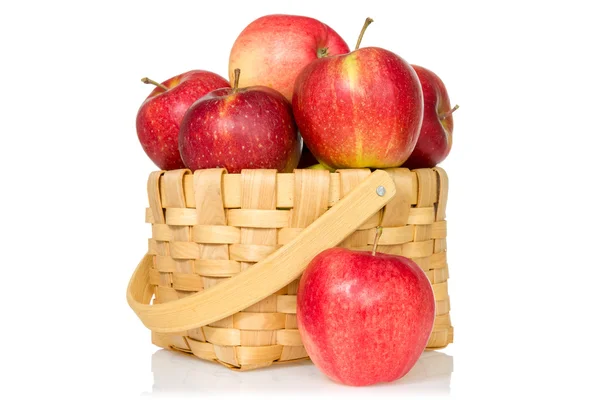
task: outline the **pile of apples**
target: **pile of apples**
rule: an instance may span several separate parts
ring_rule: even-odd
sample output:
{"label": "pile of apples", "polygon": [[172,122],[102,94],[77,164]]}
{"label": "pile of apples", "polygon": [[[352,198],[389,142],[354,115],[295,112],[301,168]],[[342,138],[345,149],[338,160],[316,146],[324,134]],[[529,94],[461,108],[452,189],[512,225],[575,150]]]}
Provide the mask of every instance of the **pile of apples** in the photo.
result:
{"label": "pile of apples", "polygon": [[[299,167],[330,169],[349,168],[431,168],[446,158],[452,145],[453,111],[444,85],[439,77],[427,69],[408,63],[391,51],[376,47],[360,48],[361,39],[371,19],[366,20],[354,50],[330,27],[312,18],[287,15],[270,15],[255,20],[242,31],[232,47],[229,63],[229,81],[211,72],[198,70],[187,72],[159,84],[144,77],[143,81],[157,86],[143,103],[137,115],[137,132],[143,148],[158,167],[164,170],[179,169],[225,168],[231,173],[261,168],[290,172]],[[417,264],[405,257],[375,252],[381,230],[378,226],[373,252],[334,248],[326,250],[312,260],[303,275],[298,288],[297,305],[298,328],[307,352],[315,364],[333,380],[351,385],[367,385],[399,379],[412,368],[425,348],[434,323],[435,301],[428,278]]]}
{"label": "pile of apples", "polygon": [[291,172],[296,168],[381,168],[404,167],[413,169],[433,167],[447,157],[452,145],[453,111],[445,86],[437,75],[422,67],[409,64],[395,53],[378,47],[359,48],[362,37],[371,20],[367,18],[353,52],[333,29],[316,19],[290,15],[268,15],[255,20],[240,33],[232,48],[229,61],[229,81],[211,71],[195,70],[178,75],[160,84],[145,77],[142,81],[156,86],[139,109],[136,122],[138,137],[146,154],[161,170],[225,168],[231,173],[237,173],[244,169],[276,169],[280,172]]}

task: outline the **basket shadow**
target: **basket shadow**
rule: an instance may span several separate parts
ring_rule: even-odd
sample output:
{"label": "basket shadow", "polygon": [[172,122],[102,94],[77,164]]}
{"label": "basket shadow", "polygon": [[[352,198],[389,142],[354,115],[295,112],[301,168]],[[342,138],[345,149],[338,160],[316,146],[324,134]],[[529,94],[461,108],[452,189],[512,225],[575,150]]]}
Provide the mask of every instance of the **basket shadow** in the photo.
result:
{"label": "basket shadow", "polygon": [[395,382],[377,385],[366,388],[354,388],[338,384],[330,380],[324,375],[308,360],[276,365],[267,368],[242,372],[233,371],[213,362],[201,360],[193,356],[170,350],[161,349],[152,354],[151,367],[154,377],[151,395],[186,394],[214,393],[213,394],[254,392],[259,393],[269,392],[276,393],[292,392],[297,393],[309,393],[323,390],[334,393],[348,393],[354,390],[367,390],[380,393],[392,392],[396,394],[435,394],[442,395],[450,393],[451,375],[453,371],[453,356],[437,351],[428,351],[423,353],[419,360],[407,375]]}

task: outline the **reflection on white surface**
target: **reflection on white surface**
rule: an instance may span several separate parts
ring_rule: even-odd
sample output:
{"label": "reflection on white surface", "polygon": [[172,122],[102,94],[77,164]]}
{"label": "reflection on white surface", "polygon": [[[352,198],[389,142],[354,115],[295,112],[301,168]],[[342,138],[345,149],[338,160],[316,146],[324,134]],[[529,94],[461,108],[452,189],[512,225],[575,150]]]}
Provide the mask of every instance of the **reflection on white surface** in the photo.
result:
{"label": "reflection on white surface", "polygon": [[308,360],[273,366],[267,368],[242,372],[232,371],[221,365],[178,352],[161,349],[152,355],[152,372],[154,376],[152,393],[144,393],[145,396],[160,397],[171,397],[175,395],[190,395],[196,397],[203,394],[262,393],[269,392],[276,393],[342,394],[357,390],[368,390],[369,394],[401,394],[446,395],[450,394],[450,385],[453,368],[453,356],[437,351],[424,352],[417,363],[405,377],[392,383],[376,385],[364,388],[354,388],[338,384],[330,380],[324,375]]}

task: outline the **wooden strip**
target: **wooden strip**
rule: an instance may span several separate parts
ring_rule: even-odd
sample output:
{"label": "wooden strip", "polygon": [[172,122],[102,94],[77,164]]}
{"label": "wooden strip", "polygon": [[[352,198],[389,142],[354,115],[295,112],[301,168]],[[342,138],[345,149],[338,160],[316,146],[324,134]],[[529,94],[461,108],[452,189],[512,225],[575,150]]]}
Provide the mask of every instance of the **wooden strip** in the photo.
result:
{"label": "wooden strip", "polygon": [[416,206],[419,208],[428,207],[433,207],[433,205],[437,200],[437,178],[436,174],[433,170],[428,168],[418,169],[413,170],[417,177],[418,187],[418,191],[417,202]]}
{"label": "wooden strip", "polygon": [[200,258],[199,249],[199,245],[193,242],[170,242],[169,244],[170,254],[172,258],[178,260],[180,259],[191,260]]}
{"label": "wooden strip", "polygon": [[302,342],[299,330],[295,329],[283,329],[277,331],[277,344],[287,346],[302,346]]}
{"label": "wooden strip", "polygon": [[[345,170],[339,170],[341,193],[342,198],[349,194],[352,190],[368,177],[371,173],[370,169],[347,169]],[[370,218],[356,231],[339,244],[340,247],[351,248],[363,247],[366,246],[370,236],[372,236],[368,230],[361,230],[367,223],[370,227],[374,222],[376,227],[380,221],[381,211],[379,211]]]}
{"label": "wooden strip", "polygon": [[287,286],[287,294],[290,295],[296,295],[299,285],[300,279],[296,279]]}
{"label": "wooden strip", "polygon": [[431,333],[426,347],[429,349],[436,349],[444,347],[449,343],[449,339],[448,335],[449,331],[445,328],[438,328],[434,327],[434,329]]}
{"label": "wooden strip", "polygon": [[390,174],[396,186],[397,194],[384,209],[381,223],[383,227],[401,227],[407,224],[410,209],[411,209],[412,186],[413,176],[409,170],[404,168],[395,168],[385,170]]}
{"label": "wooden strip", "polygon": [[168,224],[153,224],[152,227],[152,238],[156,240],[163,241],[169,241],[173,240],[172,232]]}
{"label": "wooden strip", "polygon": [[214,345],[214,349],[218,360],[226,364],[237,367],[240,367],[240,363],[239,363],[236,350],[239,347],[228,346],[224,346]]}
{"label": "wooden strip", "polygon": [[433,251],[434,243],[432,239],[427,241],[419,242],[412,242],[406,243],[402,245],[402,255],[406,257],[412,258],[423,257],[428,257],[435,253]]}
{"label": "wooden strip", "polygon": [[241,185],[241,174],[225,174],[223,177],[223,185],[222,189],[223,205],[225,209],[240,208],[241,206],[242,190]]}
{"label": "wooden strip", "polygon": [[[411,225],[395,227],[384,227],[381,234],[379,241],[379,245],[396,245],[410,242],[413,240],[414,232],[415,227]],[[374,244],[375,234],[375,228],[369,233],[368,238],[369,238],[367,244],[370,245]]]}
{"label": "wooden strip", "polygon": [[281,313],[296,314],[297,300],[297,295],[281,295],[277,297],[277,312]]}
{"label": "wooden strip", "polygon": [[206,342],[206,339],[202,327],[193,329],[186,331],[187,337],[196,340],[203,342]]}
{"label": "wooden strip", "polygon": [[[239,261],[246,263],[253,263],[258,262],[264,259],[277,250],[281,246],[275,245],[271,246],[271,245],[243,244],[234,244],[230,246],[230,257],[232,260]],[[243,265],[242,268],[243,271]]]}
{"label": "wooden strip", "polygon": [[171,335],[169,339],[171,344],[172,345],[170,347],[174,350],[181,351],[187,353],[191,353],[191,350],[185,337],[181,335],[177,334],[178,335]]}
{"label": "wooden strip", "polygon": [[282,362],[301,359],[308,358],[308,355],[304,347],[305,346],[284,346],[281,356],[277,362]]}
{"label": "wooden strip", "polygon": [[277,330],[240,330],[241,342],[241,346],[268,346],[277,344]]}
{"label": "wooden strip", "polygon": [[155,223],[154,219],[152,215],[152,211],[149,207],[145,209],[145,222],[148,223],[154,224]]}
{"label": "wooden strip", "polygon": [[436,239],[434,242],[434,252],[437,253],[445,252],[447,249],[446,239],[444,238],[442,239]]}
{"label": "wooden strip", "polygon": [[290,242],[303,232],[303,228],[283,228],[278,230],[278,236],[277,243],[280,245],[284,245]]}
{"label": "wooden strip", "polygon": [[432,239],[442,239],[447,237],[447,224],[445,220],[441,220],[443,221],[438,221],[434,222],[431,226],[432,227],[431,236]]}
{"label": "wooden strip", "polygon": [[[368,178],[371,173],[370,169],[365,168],[363,169],[351,169],[339,170],[338,172],[340,176],[341,194],[342,198],[352,191],[357,186],[366,179]],[[369,227],[377,226],[380,222],[381,218],[381,210],[364,223],[359,229],[369,229]],[[358,242],[353,244],[361,245]],[[350,237],[350,242],[354,241]]]}
{"label": "wooden strip", "polygon": [[297,329],[298,327],[297,322],[297,318],[296,314],[286,314],[285,329]]}
{"label": "wooden strip", "polygon": [[[202,276],[204,283],[204,289],[206,290],[211,288],[230,278],[231,277],[214,277]],[[230,326],[224,326],[227,327],[232,327]]]}
{"label": "wooden strip", "polygon": [[194,355],[199,358],[209,360],[213,360],[217,358],[214,349],[214,345],[211,343],[206,343],[195,340],[188,337],[187,339],[189,347]]}
{"label": "wooden strip", "polygon": [[434,279],[431,283],[440,283],[449,279],[449,271],[447,267],[443,267],[445,268],[434,269],[432,270],[434,275]]}
{"label": "wooden strip", "polygon": [[285,316],[286,314],[274,312],[239,312],[233,315],[233,327],[238,329],[249,330],[270,330],[285,329]]}
{"label": "wooden strip", "polygon": [[151,343],[159,347],[165,348],[166,349],[170,349],[171,344],[170,339],[170,334],[159,333],[152,331],[151,334]]}
{"label": "wooden strip", "polygon": [[447,260],[447,256],[446,252],[442,252],[438,253],[434,253],[430,258],[431,262],[431,266],[429,266],[433,269],[446,268],[448,267]]}
{"label": "wooden strip", "polygon": [[445,220],[446,216],[446,208],[448,197],[448,176],[445,170],[439,167],[432,168],[437,173],[438,177],[438,188],[436,210],[436,221],[440,221]]}
{"label": "wooden strip", "polygon": [[188,202],[188,207],[197,209],[197,219],[194,225],[227,225],[222,196],[222,183],[226,176],[226,170],[222,169],[208,169],[206,170],[198,170],[194,172],[193,181],[193,188],[190,184],[189,190],[193,190],[194,196],[188,196],[187,200],[195,200],[192,205]]}
{"label": "wooden strip", "polygon": [[448,280],[448,269],[446,268],[440,268],[438,269],[433,269],[427,270],[425,271],[427,276],[429,280],[432,284],[444,282]]}
{"label": "wooden strip", "polygon": [[159,285],[160,278],[160,274],[158,270],[152,268],[152,269],[149,270],[149,281],[150,285],[157,286]]}
{"label": "wooden strip", "polygon": [[[338,173],[330,173],[329,193],[328,200],[328,207],[331,207],[339,201],[342,197],[341,193],[341,189],[340,176]],[[279,208],[279,203],[278,206]]]}
{"label": "wooden strip", "polygon": [[[276,206],[276,184],[277,170],[243,170],[241,174],[241,208],[253,210],[275,210]],[[260,229],[244,227],[241,230],[241,245],[230,245],[231,259],[243,261],[241,265],[242,271],[248,268],[257,260],[261,260],[273,252],[273,248],[269,247],[277,244],[277,229]],[[262,247],[243,246],[245,245],[258,245]]]}
{"label": "wooden strip", "polygon": [[434,326],[445,327],[447,327],[451,325],[450,315],[448,314],[443,314],[441,315],[437,315],[434,320]]}
{"label": "wooden strip", "polygon": [[450,310],[450,305],[449,298],[448,298],[437,301],[436,302],[436,316],[439,315],[448,314]]}
{"label": "wooden strip", "polygon": [[[210,323],[210,326],[214,327],[229,328],[233,328],[233,315],[228,315],[223,318],[216,321]],[[205,286],[205,290],[207,289]],[[205,325],[207,324],[202,324]]]}
{"label": "wooden strip", "polygon": [[290,212],[287,210],[274,210],[252,209],[231,209],[226,212],[229,226],[252,228],[281,228],[289,226]]}
{"label": "wooden strip", "polygon": [[443,300],[448,298],[448,289],[447,282],[443,282],[441,283],[433,284],[432,286],[434,294],[434,299],[435,297],[436,301]]}
{"label": "wooden strip", "polygon": [[190,291],[196,292],[202,290],[204,286],[203,283],[202,278],[198,275],[194,273],[181,273],[177,272],[172,274],[173,284],[173,288],[177,290],[189,292]]}
{"label": "wooden strip", "polygon": [[362,225],[356,230],[358,231],[371,230],[375,228],[380,225],[379,221],[375,219],[371,219],[373,220],[368,221]]}
{"label": "wooden strip", "polygon": [[[163,176],[163,190],[165,193],[165,202],[163,206],[166,210],[179,209],[187,210],[185,209],[186,202],[183,187],[183,182],[184,176],[191,174],[191,171],[187,169],[179,169],[165,172]],[[169,213],[168,210],[165,217],[171,231],[172,242],[191,242],[191,233],[188,224],[169,224]],[[180,273],[185,274],[194,274],[193,262],[187,259],[175,259],[175,270]],[[198,286],[198,282],[188,282],[188,279],[180,282],[179,286],[189,291],[189,288]],[[175,226],[177,225],[185,225],[183,226]]]}
{"label": "wooden strip", "polygon": [[[288,243],[295,239],[303,230],[310,225],[328,210],[328,199],[330,191],[330,173],[326,171],[298,169],[294,173],[294,207],[291,212],[290,223],[290,227],[287,231],[286,228],[280,229],[278,233],[278,244]],[[292,295],[296,295],[299,283],[297,278],[287,286],[287,294]],[[277,310],[281,306],[279,297],[278,299]],[[295,301],[292,309],[295,314]]]}
{"label": "wooden strip", "polygon": [[240,329],[220,328],[206,326],[202,328],[207,341],[216,345],[227,346],[241,346]]}
{"label": "wooden strip", "polygon": [[283,348],[281,345],[274,345],[272,346],[249,347],[243,346],[239,347],[235,347],[237,354],[237,359],[241,365],[263,364],[275,361],[280,358]]}
{"label": "wooden strip", "polygon": [[192,241],[205,244],[233,244],[240,243],[240,236],[241,234],[240,229],[232,226],[222,225],[197,225],[192,227]]}
{"label": "wooden strip", "polygon": [[207,277],[229,277],[235,275],[241,271],[241,267],[239,261],[229,260],[213,260],[197,259],[195,262],[195,272],[199,275]]}
{"label": "wooden strip", "polygon": [[431,260],[430,262],[431,257],[429,256],[427,257],[413,257],[412,259],[422,270],[427,271],[431,269]]}
{"label": "wooden strip", "polygon": [[[194,171],[193,182],[194,197],[197,214],[197,218],[192,235],[194,239],[208,240],[199,226],[219,226],[228,230],[222,195],[223,189],[223,181],[227,175],[225,169],[207,169]],[[227,244],[198,243],[199,256],[194,265],[195,272],[203,277],[203,282],[205,290],[219,283],[221,277],[229,277],[240,271],[239,263],[229,261],[229,248]],[[222,320],[224,327],[232,327],[232,318]]]}
{"label": "wooden strip", "polygon": [[176,270],[176,266],[175,261],[171,256],[167,256],[157,255],[155,258],[154,262],[154,266],[158,271],[163,272],[175,272]]}
{"label": "wooden strip", "polygon": [[291,213],[291,217],[289,226],[292,228],[305,228],[327,211],[328,207],[329,186],[330,180],[328,171],[297,169],[294,173],[294,207]]}
{"label": "wooden strip", "polygon": [[155,171],[150,174],[147,185],[147,189],[150,209],[151,209],[153,220],[154,222],[164,224],[165,220],[162,204],[161,197],[161,186],[160,184],[161,178],[165,171]]}
{"label": "wooden strip", "polygon": [[190,169],[179,169],[177,170],[172,170],[164,172],[161,181],[163,195],[162,196],[162,207],[166,209],[169,208],[186,208],[186,200],[183,185],[184,177],[191,174]]}
{"label": "wooden strip", "polygon": [[414,235],[413,240],[414,242],[418,242],[427,241],[432,239],[432,225],[414,225]]}
{"label": "wooden strip", "polygon": [[423,208],[410,208],[407,224],[414,225],[425,225],[432,224],[435,220],[435,212],[434,207],[427,207]]}
{"label": "wooden strip", "polygon": [[[158,279],[158,286],[162,288],[169,288],[169,293],[173,292],[170,290],[172,287],[172,273],[165,273],[159,272]],[[176,297],[170,294],[159,296],[159,293],[157,293],[157,297],[161,297],[159,300],[165,301],[163,300],[167,298],[173,299]]]}
{"label": "wooden strip", "polygon": [[165,256],[168,255],[168,247],[164,246],[164,242],[157,241],[153,239],[148,239],[148,254],[151,255],[161,255]]}
{"label": "wooden strip", "polygon": [[184,208],[168,208],[165,210],[166,214],[166,222],[168,225],[179,226],[191,226],[196,224],[197,218],[197,213],[196,209]]}
{"label": "wooden strip", "polygon": [[[170,287],[156,286],[155,290],[157,302],[160,304],[166,303],[180,299],[176,290]],[[164,276],[166,274],[160,274]],[[168,276],[172,276],[169,273]]]}

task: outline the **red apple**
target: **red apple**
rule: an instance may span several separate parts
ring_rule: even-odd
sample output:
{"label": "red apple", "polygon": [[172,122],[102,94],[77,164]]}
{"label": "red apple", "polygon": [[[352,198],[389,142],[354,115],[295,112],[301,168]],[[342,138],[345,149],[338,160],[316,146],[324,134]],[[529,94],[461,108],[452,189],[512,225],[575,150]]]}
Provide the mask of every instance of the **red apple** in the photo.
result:
{"label": "red apple", "polygon": [[451,149],[452,143],[453,121],[452,114],[459,106],[452,107],[444,84],[440,78],[434,73],[427,69],[416,65],[412,65],[420,81],[422,87],[424,104],[423,119],[419,137],[415,147],[412,153],[408,159],[402,166],[410,169],[421,168],[431,168],[435,166],[446,158]]}
{"label": "red apple", "polygon": [[291,101],[295,80],[301,69],[315,59],[332,55],[347,53],[349,48],[342,38],[331,28],[318,20],[302,16],[288,15],[266,15],[252,22],[242,31],[236,40],[231,51],[229,63],[229,76],[232,83],[234,76],[234,70],[238,68],[245,72],[240,81],[240,87],[256,85],[262,85],[270,87],[278,91]]}
{"label": "red apple", "polygon": [[[379,168],[398,167],[409,157],[417,141],[423,115],[423,101],[421,87],[417,76],[412,67],[399,56],[385,49],[373,47],[359,49],[360,39],[356,50],[348,54],[333,56],[316,60],[303,69],[296,81],[292,103],[295,118],[306,145],[321,163],[331,168]],[[363,33],[371,20],[368,19],[363,28]]]}
{"label": "red apple", "polygon": [[424,350],[432,330],[435,316],[435,304],[433,292],[427,277],[420,267],[410,259],[400,256],[337,248],[332,248],[322,252],[310,262],[301,279],[297,295],[297,315],[298,327],[303,343],[310,358],[321,371],[333,380],[347,385],[362,386],[383,382],[391,382],[404,376],[415,364]]}
{"label": "red apple", "polygon": [[184,168],[184,164],[180,156],[178,148],[178,139],[180,124],[186,111],[197,100],[212,91],[219,88],[230,87],[228,81],[214,73],[201,70],[193,70],[173,77],[160,84],[147,78],[141,79],[145,83],[151,83],[157,86],[150,94],[139,109],[137,114],[136,125],[138,137],[144,150],[151,160],[162,170],[170,170]]}
{"label": "red apple", "polygon": [[186,167],[192,170],[218,167],[225,168],[232,173],[238,173],[243,169],[276,169],[280,172],[292,172],[298,163],[301,150],[301,142],[289,102],[278,92],[265,86],[254,86],[246,88],[238,88],[238,79],[236,78],[233,89],[219,89],[208,94],[192,105],[185,115],[181,125],[179,140],[179,149]]}

